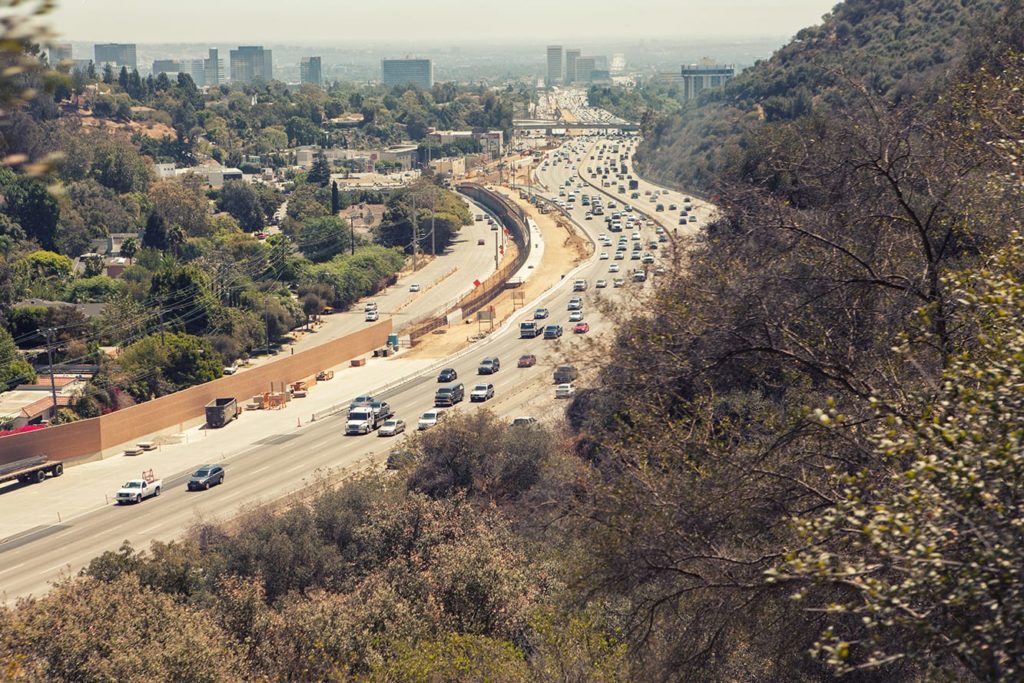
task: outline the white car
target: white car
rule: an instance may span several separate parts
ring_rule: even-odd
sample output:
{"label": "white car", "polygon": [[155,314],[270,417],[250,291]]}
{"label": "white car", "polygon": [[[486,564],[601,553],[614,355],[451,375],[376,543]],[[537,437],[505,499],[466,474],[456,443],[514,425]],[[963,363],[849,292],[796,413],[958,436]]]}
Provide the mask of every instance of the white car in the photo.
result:
{"label": "white car", "polygon": [[601,252],[599,255],[599,260],[609,260],[609,254],[606,252]]}
{"label": "white car", "polygon": [[632,232],[631,240],[633,241],[637,241],[641,240],[641,236],[639,232],[634,232],[633,234]]}
{"label": "white car", "polygon": [[418,284],[411,284],[409,288],[410,293],[411,292],[420,292],[422,287]]}
{"label": "white car", "polygon": [[375,322],[379,320],[379,316],[377,310],[370,310],[365,313],[365,322]]}
{"label": "white car", "polygon": [[555,390],[555,399],[564,398],[569,398],[575,395],[576,391],[575,386],[571,383],[558,384]]}
{"label": "white car", "polygon": [[620,272],[620,268],[619,264],[612,263],[609,267],[609,272],[612,273],[616,273]]}
{"label": "white car", "polygon": [[494,388],[493,384],[487,383],[479,383],[481,384],[476,384],[470,393],[470,398],[471,402],[484,402],[494,397]]}
{"label": "white car", "polygon": [[418,430],[426,430],[437,425],[444,415],[443,411],[437,410],[429,410],[422,414],[418,421]]}
{"label": "white car", "polygon": [[607,286],[607,281],[604,279],[598,279],[595,283],[595,287],[598,288],[606,288]]}
{"label": "white car", "polygon": [[583,312],[580,310],[575,310],[570,312],[569,318],[569,322],[577,322],[583,320]]}

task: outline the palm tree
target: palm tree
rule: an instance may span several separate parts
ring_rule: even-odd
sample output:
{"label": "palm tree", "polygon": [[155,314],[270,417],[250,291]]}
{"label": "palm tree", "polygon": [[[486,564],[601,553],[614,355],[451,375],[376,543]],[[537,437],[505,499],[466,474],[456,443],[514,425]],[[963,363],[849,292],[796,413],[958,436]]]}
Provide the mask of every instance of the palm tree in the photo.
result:
{"label": "palm tree", "polygon": [[120,250],[120,255],[128,259],[130,265],[132,262],[134,257],[137,253],[139,249],[139,244],[137,238],[131,236],[128,237],[122,242]]}
{"label": "palm tree", "polygon": [[186,242],[187,235],[184,229],[179,224],[174,224],[167,228],[166,237],[168,251],[177,255],[181,246]]}

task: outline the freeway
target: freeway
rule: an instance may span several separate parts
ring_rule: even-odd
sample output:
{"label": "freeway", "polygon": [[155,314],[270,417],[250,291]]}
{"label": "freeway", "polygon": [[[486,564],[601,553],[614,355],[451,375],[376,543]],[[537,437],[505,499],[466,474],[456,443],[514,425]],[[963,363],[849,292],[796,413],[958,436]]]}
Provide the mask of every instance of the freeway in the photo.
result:
{"label": "freeway", "polygon": [[[432,407],[438,364],[399,357],[375,363],[376,382],[353,368],[340,373],[317,399],[317,392],[282,411],[246,415],[221,430],[189,430],[183,443],[167,446],[138,465],[154,467],[165,482],[164,494],[130,507],[99,503],[99,492],[88,490],[97,503],[55,523],[49,511],[0,545],[0,586],[5,600],[45,592],[50,582],[63,575],[75,573],[93,557],[126,541],[145,549],[151,541],[172,541],[197,522],[224,520],[260,502],[271,501],[289,493],[309,489],[319,474],[336,478],[340,472],[382,460],[402,438],[344,437],[342,414],[309,423],[306,416],[330,395],[338,402],[372,390],[392,404],[397,416],[413,426],[421,413]],[[564,281],[508,321],[502,329],[443,362],[456,369],[468,392],[477,380],[476,367],[484,356],[498,356],[504,365],[499,373],[482,379],[494,383],[497,396],[485,404],[462,404],[450,410],[467,411],[483,405],[505,418],[528,413],[557,427],[560,417],[553,394],[552,369],[567,361],[580,365],[582,386],[594,377],[594,369],[586,364],[613,331],[612,322],[599,312],[607,302],[614,311],[641,299],[641,291],[654,285],[626,283],[620,288],[595,289],[595,280],[609,277],[609,262],[595,257],[565,275]],[[73,478],[71,474],[42,486],[28,487],[0,496],[0,519],[58,504],[54,496],[73,498],[87,477]],[[580,155],[582,142],[572,141],[549,154],[550,163],[537,174],[550,199],[557,201],[560,186],[584,187],[568,155]],[[531,317],[537,305],[551,309],[549,321],[564,325],[566,334],[559,340],[519,339],[518,321]],[[209,491],[188,493],[183,486],[189,472],[210,461],[225,464],[226,483]],[[593,326],[590,334],[573,335],[566,307],[572,295],[570,282],[577,277],[590,279],[591,287],[582,293],[586,320]],[[587,218],[585,206],[573,205],[567,213],[595,241],[604,227]],[[125,470],[124,459],[113,458],[75,468],[99,473]],[[525,352],[537,355],[538,363],[533,368],[517,369],[515,360]],[[107,482],[107,490],[116,488],[120,480]],[[653,228],[644,228],[646,237],[654,237]],[[404,381],[393,383],[401,374],[410,374]]]}
{"label": "freeway", "polygon": [[[377,303],[379,315],[393,318],[394,330],[399,331],[409,324],[435,315],[438,309],[456,300],[474,288],[474,280],[484,281],[495,269],[493,234],[485,221],[475,221],[461,229],[452,244],[443,255],[433,259],[421,259],[417,271],[402,272],[396,285],[387,288],[371,298]],[[302,350],[354,332],[366,324],[362,305],[356,305],[350,311],[338,312],[323,318],[324,324],[316,328],[315,334],[303,335],[293,346],[295,350]],[[464,196],[471,214],[486,214],[486,209]],[[429,222],[420,228],[429,231]],[[411,291],[414,284],[419,292]],[[485,245],[478,244],[482,238]]]}

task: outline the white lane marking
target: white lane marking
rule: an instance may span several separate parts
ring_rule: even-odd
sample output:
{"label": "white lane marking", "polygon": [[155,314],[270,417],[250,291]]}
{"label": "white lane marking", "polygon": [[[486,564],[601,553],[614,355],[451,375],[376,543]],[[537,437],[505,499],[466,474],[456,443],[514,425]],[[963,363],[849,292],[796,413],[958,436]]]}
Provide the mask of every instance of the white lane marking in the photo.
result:
{"label": "white lane marking", "polygon": [[0,575],[13,571],[25,565],[26,563],[27,562],[23,562],[8,568],[1,571],[0,570]]}
{"label": "white lane marking", "polygon": [[70,563],[66,561],[59,564],[43,570],[41,573],[46,574],[56,569],[60,569],[68,567]]}

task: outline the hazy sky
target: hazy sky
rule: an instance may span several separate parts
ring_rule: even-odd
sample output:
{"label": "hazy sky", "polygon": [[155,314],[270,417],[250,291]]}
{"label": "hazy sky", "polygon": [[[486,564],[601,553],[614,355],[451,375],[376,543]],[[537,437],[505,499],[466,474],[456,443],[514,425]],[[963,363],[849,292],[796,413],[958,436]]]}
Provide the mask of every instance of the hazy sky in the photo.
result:
{"label": "hazy sky", "polygon": [[403,41],[446,44],[568,41],[583,38],[592,40],[614,38],[635,41],[644,37],[689,39],[764,36],[790,36],[804,26],[816,24],[838,0],[591,0],[517,0],[499,3],[482,0],[61,0],[51,20],[63,40],[157,43],[228,43],[235,42],[349,44],[372,41]]}

